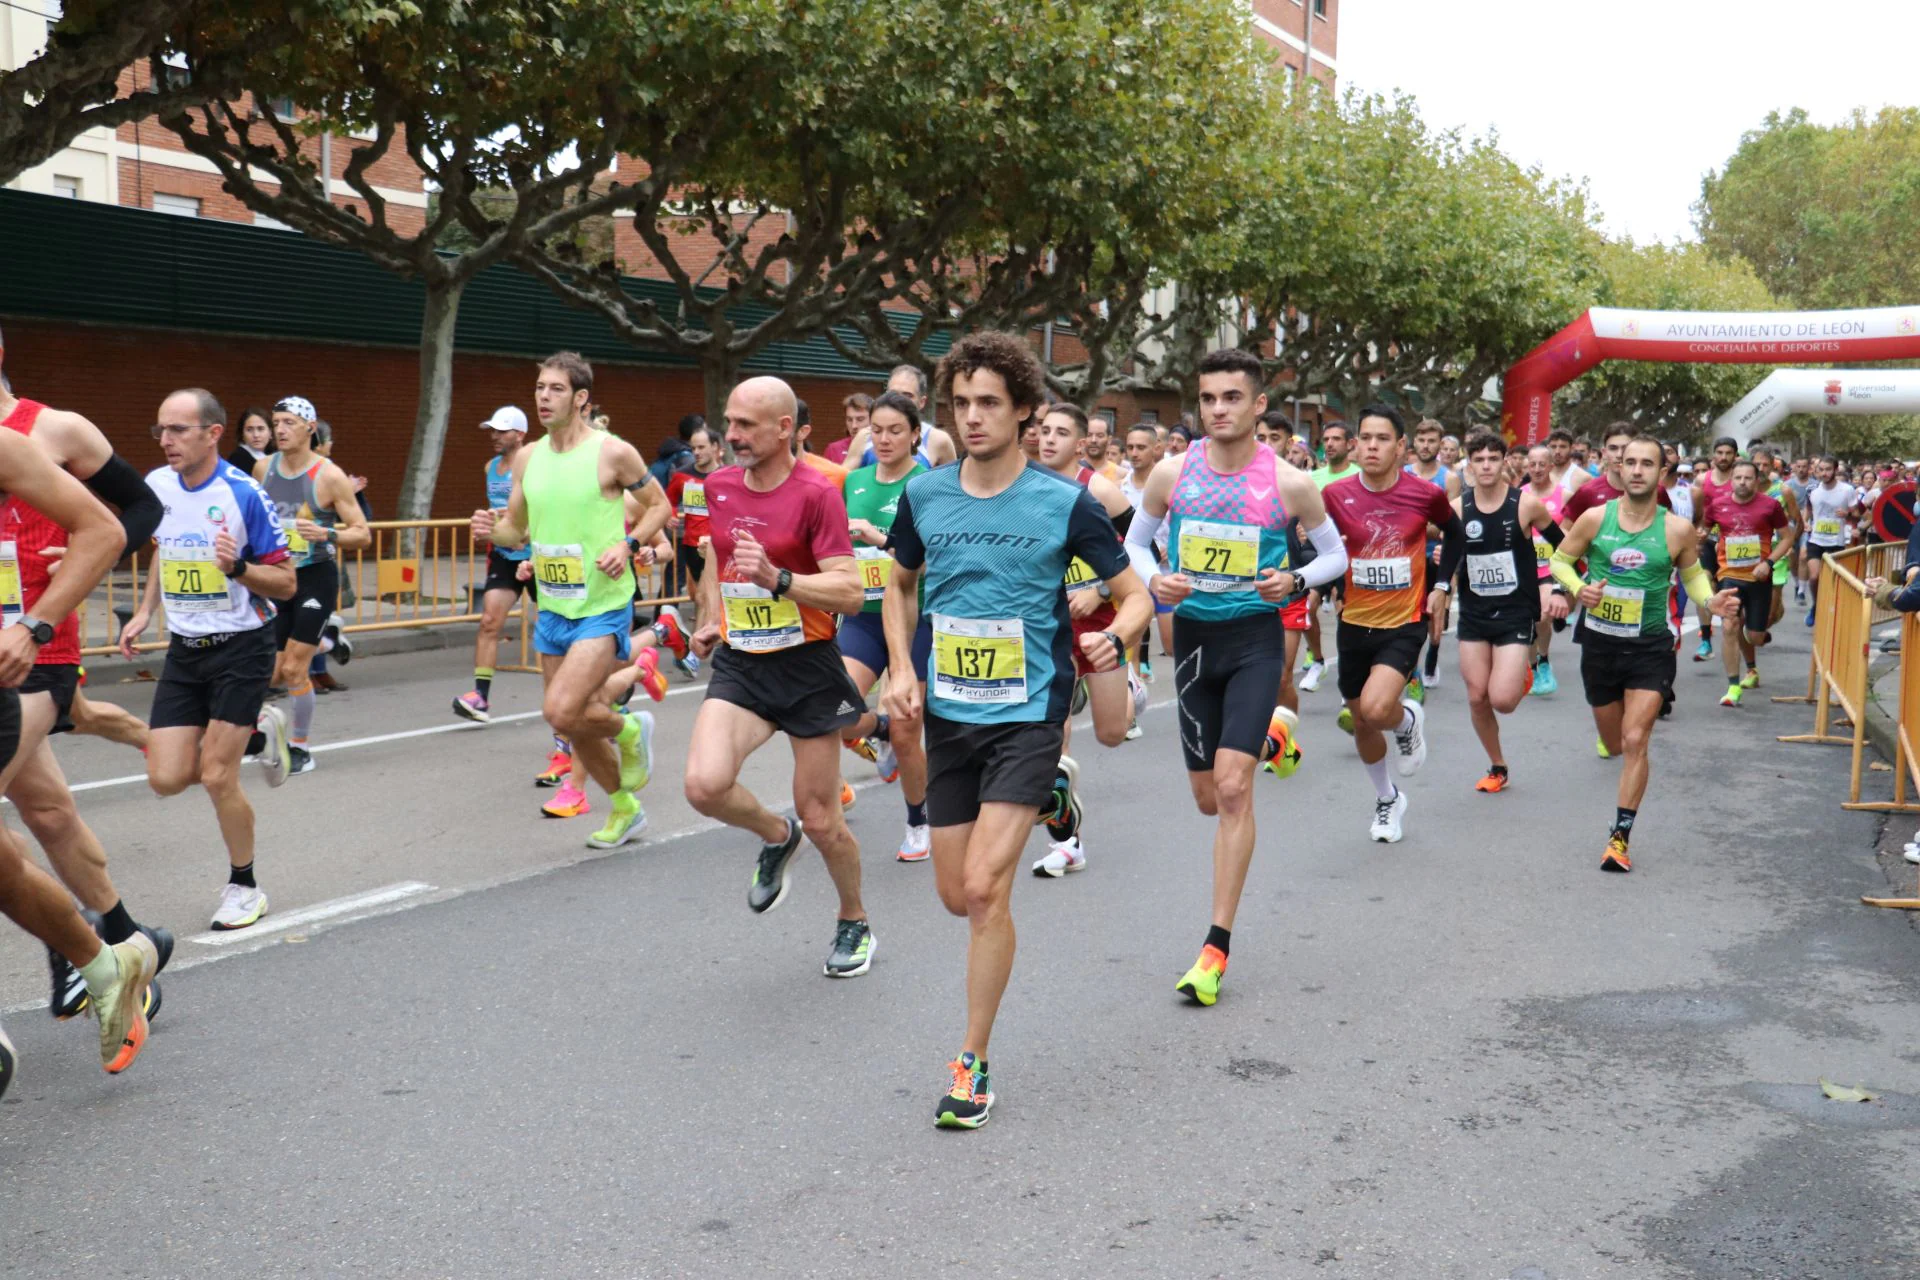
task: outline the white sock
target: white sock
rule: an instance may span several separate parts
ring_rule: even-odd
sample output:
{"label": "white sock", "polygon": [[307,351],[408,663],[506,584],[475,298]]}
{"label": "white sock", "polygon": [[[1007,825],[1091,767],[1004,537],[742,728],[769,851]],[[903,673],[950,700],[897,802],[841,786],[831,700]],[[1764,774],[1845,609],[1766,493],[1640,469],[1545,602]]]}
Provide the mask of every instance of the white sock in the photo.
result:
{"label": "white sock", "polygon": [[1403,717],[1395,731],[1397,733],[1407,733],[1414,727],[1414,714],[1411,709],[1403,706]]}
{"label": "white sock", "polygon": [[1398,793],[1388,774],[1386,757],[1376,761],[1363,763],[1369,777],[1375,787],[1378,800],[1392,800]]}

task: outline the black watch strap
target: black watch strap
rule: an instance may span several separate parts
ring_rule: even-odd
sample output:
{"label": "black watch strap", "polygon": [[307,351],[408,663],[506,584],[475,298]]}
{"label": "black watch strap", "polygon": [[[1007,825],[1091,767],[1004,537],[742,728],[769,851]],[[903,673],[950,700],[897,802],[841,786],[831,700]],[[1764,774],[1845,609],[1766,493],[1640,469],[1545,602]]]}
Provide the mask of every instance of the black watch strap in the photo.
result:
{"label": "black watch strap", "polygon": [[776,584],[771,593],[774,599],[782,598],[790,588],[793,577],[791,571],[782,568],[778,573]]}

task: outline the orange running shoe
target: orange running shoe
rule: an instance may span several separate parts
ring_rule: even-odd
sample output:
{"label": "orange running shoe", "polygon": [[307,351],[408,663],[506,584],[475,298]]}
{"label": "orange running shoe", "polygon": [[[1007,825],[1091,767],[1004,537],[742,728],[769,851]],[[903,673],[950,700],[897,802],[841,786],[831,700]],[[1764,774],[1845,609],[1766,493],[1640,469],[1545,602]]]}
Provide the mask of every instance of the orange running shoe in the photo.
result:
{"label": "orange running shoe", "polygon": [[1617,831],[1610,836],[1600,868],[1606,872],[1629,873],[1632,869],[1626,838]]}
{"label": "orange running shoe", "polygon": [[666,695],[668,686],[666,676],[658,669],[658,652],[654,647],[642,648],[636,653],[634,664],[637,674],[637,682],[647,693],[650,698],[657,702],[662,701]]}
{"label": "orange running shoe", "polygon": [[572,818],[590,812],[590,803],[584,791],[569,784],[562,786],[553,799],[542,807],[542,812],[545,816],[555,818]]}
{"label": "orange running shoe", "polygon": [[544,771],[536,777],[536,786],[547,787],[560,787],[572,768],[572,758],[570,752],[556,748],[551,754]]}
{"label": "orange running shoe", "polygon": [[843,781],[840,797],[841,805],[843,812],[849,810],[854,806],[856,799],[856,794],[851,786]]}
{"label": "orange running shoe", "polygon": [[1509,781],[1509,773],[1507,767],[1503,765],[1491,766],[1487,774],[1475,784],[1475,790],[1482,793],[1496,793],[1505,790]]}

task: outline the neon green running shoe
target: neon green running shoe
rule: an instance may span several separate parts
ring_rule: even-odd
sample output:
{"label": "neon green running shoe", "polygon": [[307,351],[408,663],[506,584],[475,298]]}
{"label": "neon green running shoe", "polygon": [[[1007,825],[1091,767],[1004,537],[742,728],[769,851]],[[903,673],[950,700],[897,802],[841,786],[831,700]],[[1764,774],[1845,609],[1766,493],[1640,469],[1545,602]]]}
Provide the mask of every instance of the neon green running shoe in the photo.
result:
{"label": "neon green running shoe", "polygon": [[1424,703],[1426,692],[1425,684],[1418,678],[1414,678],[1407,683],[1405,690],[1405,698],[1416,703]]}
{"label": "neon green running shoe", "polygon": [[625,723],[615,740],[619,753],[620,783],[622,791],[635,794],[650,782],[651,744],[655,721],[652,712],[642,711],[625,715]]}
{"label": "neon green running shoe", "polygon": [[1206,945],[1202,950],[1196,963],[1176,985],[1177,991],[1188,996],[1203,1006],[1213,1006],[1216,1002],[1229,958],[1213,945]]}
{"label": "neon green running shoe", "polygon": [[987,1123],[994,1100],[986,1063],[971,1053],[964,1053],[948,1064],[952,1083],[936,1104],[935,1125],[942,1128],[976,1129]]}
{"label": "neon green running shoe", "polygon": [[1743,688],[1740,682],[1736,681],[1729,685],[1719,704],[1724,707],[1738,707],[1741,703]]}
{"label": "neon green running shoe", "polygon": [[1604,759],[1609,759],[1613,757],[1605,745],[1604,740],[1596,737],[1596,752],[1599,758]]}
{"label": "neon green running shoe", "polygon": [[646,827],[646,817],[639,799],[629,791],[619,791],[610,796],[610,811],[606,824],[586,840],[589,848],[612,849],[634,841]]}
{"label": "neon green running shoe", "polygon": [[1740,682],[1741,687],[1745,689],[1754,689],[1760,687],[1761,681],[1757,668],[1749,667]]}
{"label": "neon green running shoe", "polygon": [[1354,734],[1354,720],[1351,709],[1343,706],[1337,717],[1337,725],[1344,732],[1350,735]]}
{"label": "neon green running shoe", "polygon": [[1269,731],[1264,742],[1261,769],[1281,779],[1290,777],[1300,765],[1302,756],[1297,737],[1298,716],[1288,708],[1277,707],[1270,722]]}

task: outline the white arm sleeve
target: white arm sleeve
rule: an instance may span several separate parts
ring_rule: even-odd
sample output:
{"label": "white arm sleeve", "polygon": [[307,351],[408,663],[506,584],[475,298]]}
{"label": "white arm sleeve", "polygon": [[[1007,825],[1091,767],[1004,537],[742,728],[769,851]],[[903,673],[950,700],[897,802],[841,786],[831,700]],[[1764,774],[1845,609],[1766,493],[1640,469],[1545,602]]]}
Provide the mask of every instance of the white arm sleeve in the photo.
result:
{"label": "white arm sleeve", "polygon": [[1131,564],[1143,583],[1149,584],[1160,571],[1153,543],[1164,522],[1164,518],[1154,518],[1143,507],[1135,513],[1125,539],[1125,548]]}
{"label": "white arm sleeve", "polygon": [[1302,583],[1309,587],[1321,587],[1338,579],[1346,573],[1349,561],[1344,542],[1333,520],[1328,516],[1319,526],[1307,531],[1307,536],[1316,553],[1316,557],[1302,569],[1300,574]]}

